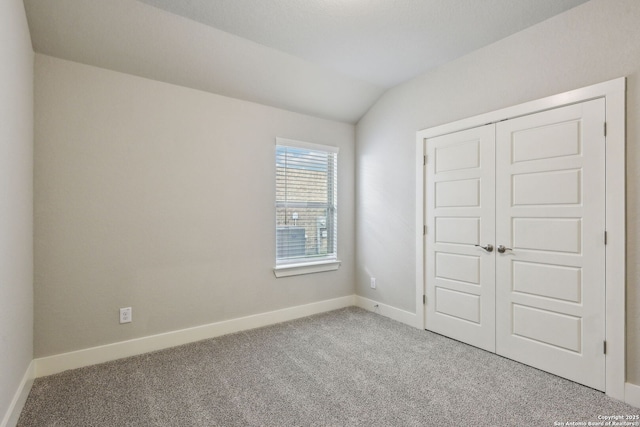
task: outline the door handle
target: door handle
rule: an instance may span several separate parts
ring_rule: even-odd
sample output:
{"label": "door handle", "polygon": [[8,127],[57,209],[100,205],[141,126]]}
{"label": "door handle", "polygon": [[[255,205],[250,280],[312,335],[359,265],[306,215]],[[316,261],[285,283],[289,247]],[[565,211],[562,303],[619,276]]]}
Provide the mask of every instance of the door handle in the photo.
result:
{"label": "door handle", "polygon": [[512,248],[508,248],[502,245],[498,245],[497,250],[500,253],[505,253],[508,249],[508,251],[512,251],[513,250]]}
{"label": "door handle", "polygon": [[488,244],[485,246],[479,245],[477,244],[473,246],[479,247],[490,253],[491,252],[492,252],[494,248],[492,244]]}

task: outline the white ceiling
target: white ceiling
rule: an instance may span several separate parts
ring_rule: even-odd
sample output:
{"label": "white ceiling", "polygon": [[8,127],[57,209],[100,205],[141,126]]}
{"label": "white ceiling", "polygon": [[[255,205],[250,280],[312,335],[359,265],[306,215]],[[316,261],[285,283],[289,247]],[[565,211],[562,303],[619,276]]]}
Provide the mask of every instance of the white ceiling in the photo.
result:
{"label": "white ceiling", "polygon": [[439,65],[457,58],[582,3],[587,0],[139,0],[24,0],[34,49],[38,52],[78,62],[326,118],[355,123],[385,90]]}

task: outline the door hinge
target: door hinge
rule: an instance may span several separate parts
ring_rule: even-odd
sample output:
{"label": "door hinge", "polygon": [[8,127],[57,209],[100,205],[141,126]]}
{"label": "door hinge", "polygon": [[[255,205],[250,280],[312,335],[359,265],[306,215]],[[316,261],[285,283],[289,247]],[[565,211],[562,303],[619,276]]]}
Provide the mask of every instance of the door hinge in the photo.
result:
{"label": "door hinge", "polygon": [[425,224],[423,227],[423,235],[426,235],[427,233],[427,228]]}
{"label": "door hinge", "polygon": [[605,341],[603,341],[603,353],[605,354],[607,353],[606,349],[607,351],[607,342]]}
{"label": "door hinge", "polygon": [[427,159],[427,155],[424,155],[423,158],[423,165],[426,165]]}
{"label": "door hinge", "polygon": [[608,238],[607,231],[605,231],[604,234],[604,244],[607,245]]}
{"label": "door hinge", "polygon": [[604,135],[606,138],[607,134],[607,124],[608,123],[604,122]]}
{"label": "door hinge", "polygon": [[423,294],[423,305],[426,305],[426,295]]}

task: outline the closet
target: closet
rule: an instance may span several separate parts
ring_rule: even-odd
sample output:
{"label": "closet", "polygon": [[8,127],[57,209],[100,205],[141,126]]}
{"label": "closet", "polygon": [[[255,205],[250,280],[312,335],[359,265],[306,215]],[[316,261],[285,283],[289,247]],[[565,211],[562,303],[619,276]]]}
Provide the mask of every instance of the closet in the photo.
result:
{"label": "closet", "polygon": [[467,129],[425,138],[424,187],[425,231],[424,242],[425,328],[432,331],[547,371],[600,390],[605,390],[605,264],[606,259],[605,98],[597,98]]}

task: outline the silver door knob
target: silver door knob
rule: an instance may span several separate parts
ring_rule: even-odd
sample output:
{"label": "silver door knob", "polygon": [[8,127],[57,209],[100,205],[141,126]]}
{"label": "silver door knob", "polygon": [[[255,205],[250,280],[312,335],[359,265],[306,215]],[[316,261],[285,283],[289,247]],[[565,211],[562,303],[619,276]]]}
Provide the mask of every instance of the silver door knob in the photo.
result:
{"label": "silver door knob", "polygon": [[514,250],[512,248],[508,248],[502,245],[498,245],[497,250],[500,253],[504,253],[508,250],[510,251]]}
{"label": "silver door knob", "polygon": [[476,244],[475,246],[483,249],[488,252],[492,252],[494,248],[492,244],[488,244],[485,246],[480,245]]}

